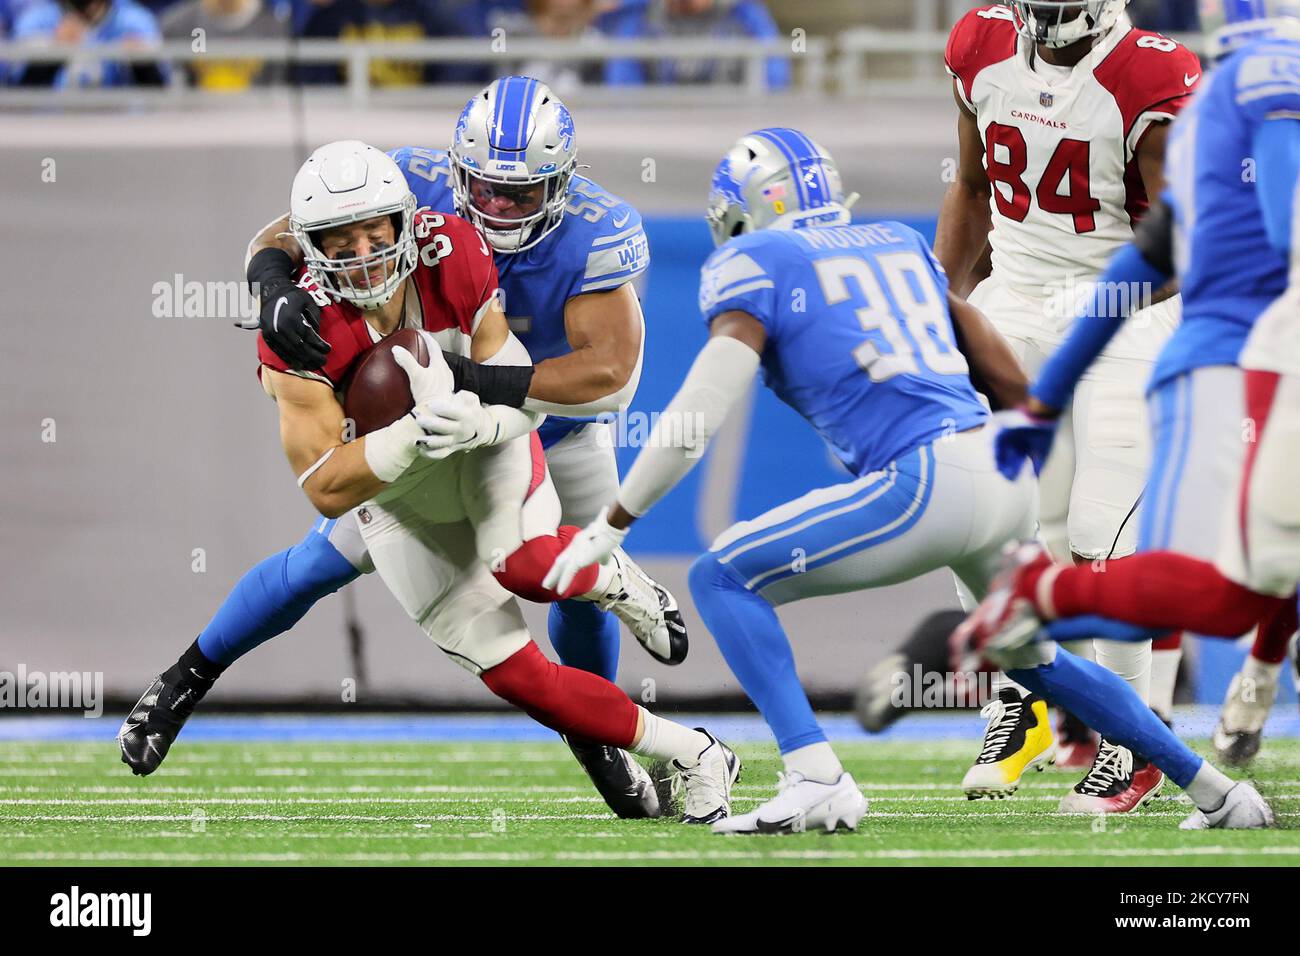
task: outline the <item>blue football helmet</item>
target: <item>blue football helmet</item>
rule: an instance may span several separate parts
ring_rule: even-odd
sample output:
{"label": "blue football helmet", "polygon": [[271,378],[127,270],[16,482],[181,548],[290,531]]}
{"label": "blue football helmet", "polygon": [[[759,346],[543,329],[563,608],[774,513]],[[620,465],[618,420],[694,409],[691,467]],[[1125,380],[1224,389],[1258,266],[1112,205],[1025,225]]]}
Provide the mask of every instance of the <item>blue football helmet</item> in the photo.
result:
{"label": "blue football helmet", "polygon": [[1209,51],[1215,59],[1228,55],[1246,44],[1275,35],[1300,36],[1300,0],[1202,0],[1201,17],[1202,25],[1210,39]]}

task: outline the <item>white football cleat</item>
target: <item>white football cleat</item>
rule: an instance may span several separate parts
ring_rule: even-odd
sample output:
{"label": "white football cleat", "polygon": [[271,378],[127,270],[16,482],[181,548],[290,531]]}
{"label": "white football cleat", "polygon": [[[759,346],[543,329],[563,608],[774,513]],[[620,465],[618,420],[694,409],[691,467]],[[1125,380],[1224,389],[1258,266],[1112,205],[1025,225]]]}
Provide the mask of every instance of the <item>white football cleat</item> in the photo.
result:
{"label": "white football cleat", "polygon": [[620,547],[610,554],[615,566],[615,573],[604,593],[593,597],[597,606],[613,613],[622,621],[651,656],[663,664],[676,665],[685,660],[688,650],[688,636],[677,602],[671,593],[648,576]]}
{"label": "white football cleat", "polygon": [[1249,678],[1241,671],[1233,677],[1225,698],[1219,721],[1213,736],[1213,742],[1218,760],[1234,766],[1244,766],[1254,758],[1260,747],[1264,725],[1277,695],[1278,685],[1276,677],[1271,681],[1260,678]]}
{"label": "white football cleat", "polygon": [[712,742],[699,756],[696,765],[685,769],[675,759],[667,765],[674,773],[672,784],[674,795],[681,789],[685,791],[682,822],[690,824],[712,823],[727,817],[730,811],[731,788],[739,778],[742,767],[739,757],[728,747],[702,728],[695,728]]}
{"label": "white football cleat", "polygon": [[1275,825],[1275,818],[1271,807],[1249,782],[1238,782],[1228,793],[1219,809],[1208,812],[1199,809],[1179,824],[1182,830],[1226,829],[1248,829],[1267,828]]}
{"label": "white football cleat", "polygon": [[794,833],[818,830],[833,832],[840,829],[854,830],[868,809],[868,802],[849,773],[845,771],[833,784],[810,781],[798,772],[781,773],[777,795],[750,812],[713,823],[713,833]]}

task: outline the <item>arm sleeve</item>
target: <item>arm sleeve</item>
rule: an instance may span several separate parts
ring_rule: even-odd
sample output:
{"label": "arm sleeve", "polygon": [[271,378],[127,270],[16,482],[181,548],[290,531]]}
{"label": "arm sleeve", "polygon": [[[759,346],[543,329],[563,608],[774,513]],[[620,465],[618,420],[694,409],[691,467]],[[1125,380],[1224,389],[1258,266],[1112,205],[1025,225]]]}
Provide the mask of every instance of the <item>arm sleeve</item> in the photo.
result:
{"label": "arm sleeve", "polygon": [[[493,444],[504,442],[525,434],[539,426],[546,416],[542,413],[506,405],[484,402],[497,428]],[[532,366],[531,357],[519,339],[510,331],[503,346],[482,364],[489,367],[508,367]]]}
{"label": "arm sleeve", "polygon": [[1162,288],[1172,276],[1148,262],[1135,244],[1127,244],[1112,260],[1096,285],[1092,300],[1075,323],[1069,336],[1043,367],[1038,379],[1030,389],[1032,396],[1051,408],[1064,409],[1078,381],[1119,330],[1141,296],[1112,294],[1116,288]]}
{"label": "arm sleeve", "polygon": [[1295,184],[1300,180],[1300,117],[1268,121],[1261,124],[1253,139],[1253,155],[1257,162],[1257,185],[1258,199],[1271,245],[1280,252],[1288,255],[1294,247],[1294,229],[1297,224]]}
{"label": "arm sleeve", "polygon": [[503,405],[516,408],[522,407],[532,380],[534,369],[532,365],[500,365],[488,363],[479,363],[457,353],[443,350],[444,357],[453,374],[454,389],[474,392],[485,405]]}
{"label": "arm sleeve", "polygon": [[646,444],[621,485],[618,501],[628,513],[639,518],[682,479],[703,455],[711,438],[739,398],[747,393],[759,366],[759,356],[747,345],[731,337],[720,335],[711,338],[696,358],[683,384],[658,419]]}

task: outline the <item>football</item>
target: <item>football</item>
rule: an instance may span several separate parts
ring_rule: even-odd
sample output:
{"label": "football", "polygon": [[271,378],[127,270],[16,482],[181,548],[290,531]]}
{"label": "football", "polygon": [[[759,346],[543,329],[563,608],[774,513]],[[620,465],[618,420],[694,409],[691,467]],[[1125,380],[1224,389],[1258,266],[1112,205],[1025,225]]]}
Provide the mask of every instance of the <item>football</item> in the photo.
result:
{"label": "football", "polygon": [[414,404],[407,375],[391,354],[394,347],[401,346],[413,354],[422,366],[429,367],[430,355],[424,338],[415,329],[400,329],[374,345],[363,354],[345,387],[344,408],[346,417],[354,423],[357,438],[390,424],[410,411]]}

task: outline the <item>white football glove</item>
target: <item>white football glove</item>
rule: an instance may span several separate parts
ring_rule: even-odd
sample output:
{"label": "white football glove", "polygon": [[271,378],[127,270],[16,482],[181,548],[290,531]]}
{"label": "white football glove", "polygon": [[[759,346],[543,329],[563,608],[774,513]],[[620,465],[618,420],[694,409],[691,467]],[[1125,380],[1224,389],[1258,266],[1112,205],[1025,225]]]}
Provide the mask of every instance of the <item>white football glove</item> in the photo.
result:
{"label": "white football glove", "polygon": [[604,507],[593,521],[576,535],[556,559],[543,581],[543,587],[565,594],[579,571],[592,564],[600,564],[607,560],[614,550],[621,546],[627,534],[627,529],[615,529],[608,522],[609,507]]}
{"label": "white football glove", "polygon": [[416,421],[425,432],[425,437],[417,439],[418,452],[426,458],[440,460],[456,453],[493,443],[496,439],[498,430],[496,421],[474,392],[459,391],[449,395],[444,394],[416,406],[414,413]]}
{"label": "white football glove", "polygon": [[393,358],[407,376],[416,408],[438,398],[450,396],[454,388],[454,377],[442,354],[441,345],[427,333],[421,330],[430,358],[429,366],[421,366],[415,356],[403,347],[397,346],[392,349]]}

